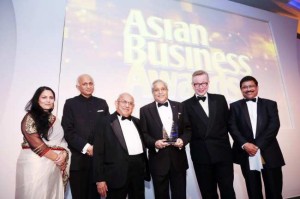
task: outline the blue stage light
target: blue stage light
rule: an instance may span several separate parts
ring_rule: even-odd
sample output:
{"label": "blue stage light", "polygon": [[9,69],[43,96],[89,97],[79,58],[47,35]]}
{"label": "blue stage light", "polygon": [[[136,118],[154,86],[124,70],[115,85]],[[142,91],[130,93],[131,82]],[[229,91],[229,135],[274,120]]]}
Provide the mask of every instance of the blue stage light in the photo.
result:
{"label": "blue stage light", "polygon": [[298,0],[291,0],[288,4],[298,9],[300,9],[300,1]]}

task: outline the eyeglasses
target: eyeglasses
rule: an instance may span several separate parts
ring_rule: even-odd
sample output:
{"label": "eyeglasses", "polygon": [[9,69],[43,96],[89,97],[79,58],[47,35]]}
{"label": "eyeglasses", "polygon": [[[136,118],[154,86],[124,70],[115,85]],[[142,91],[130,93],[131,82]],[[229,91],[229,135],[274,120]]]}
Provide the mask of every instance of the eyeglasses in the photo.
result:
{"label": "eyeglasses", "polygon": [[134,106],[134,102],[129,102],[125,100],[119,100],[118,102],[122,104],[124,106],[128,105],[129,106]]}
{"label": "eyeglasses", "polygon": [[208,86],[208,82],[204,82],[202,83],[193,83],[193,86],[196,87],[207,87]]}
{"label": "eyeglasses", "polygon": [[250,85],[246,86],[242,86],[241,89],[244,90],[248,89],[252,89],[256,87],[256,85]]}

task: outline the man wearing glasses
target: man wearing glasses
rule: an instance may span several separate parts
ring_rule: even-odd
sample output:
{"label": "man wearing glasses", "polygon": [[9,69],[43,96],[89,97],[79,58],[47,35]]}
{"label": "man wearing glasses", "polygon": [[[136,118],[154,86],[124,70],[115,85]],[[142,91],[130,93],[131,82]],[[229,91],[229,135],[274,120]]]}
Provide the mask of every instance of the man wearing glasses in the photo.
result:
{"label": "man wearing glasses", "polygon": [[129,93],[122,93],[115,102],[116,112],[105,118],[97,124],[96,128],[94,148],[94,180],[97,185],[98,193],[103,197],[107,197],[107,199],[126,199],[127,195],[129,199],[145,199],[145,193],[144,180],[150,181],[150,175],[147,168],[147,160],[143,138],[140,131],[139,120],[131,115],[134,108],[134,99]]}
{"label": "man wearing glasses", "polygon": [[243,175],[245,179],[248,195],[250,199],[263,199],[261,176],[262,176],[264,183],[266,198],[269,199],[278,199],[282,198],[282,188],[283,184],[282,179],[282,166],[285,165],[284,159],[276,137],[279,130],[280,124],[277,106],[277,102],[270,100],[257,97],[259,88],[257,80],[251,76],[246,76],[240,80],[240,88],[244,99],[242,99],[230,104],[230,114],[229,125],[230,133],[234,140],[233,146],[234,162],[240,164]]}
{"label": "man wearing glasses", "polygon": [[[185,109],[185,113],[186,125],[191,126],[192,134],[190,144],[190,151],[199,188],[203,199],[216,199],[220,198],[225,199],[231,199],[235,198],[235,193],[233,187],[233,167],[232,152],[228,132],[228,125],[227,125],[229,113],[228,106],[225,97],[222,95],[208,93],[209,83],[209,78],[208,73],[202,70],[198,70],[193,73],[192,78],[192,85],[195,95],[183,102]],[[218,196],[217,188],[218,186],[221,197]]]}
{"label": "man wearing glasses", "polygon": [[169,199],[169,186],[171,189],[171,199],[186,199],[186,171],[188,168],[188,163],[185,149],[185,145],[189,143],[191,133],[183,129],[183,120],[182,116],[184,111],[181,103],[169,100],[168,97],[168,88],[166,83],[159,79],[152,83],[152,94],[154,98],[154,102],[144,106],[140,110],[140,114],[141,126],[145,139],[146,146],[149,150],[149,166],[151,175],[153,180],[155,199]]}

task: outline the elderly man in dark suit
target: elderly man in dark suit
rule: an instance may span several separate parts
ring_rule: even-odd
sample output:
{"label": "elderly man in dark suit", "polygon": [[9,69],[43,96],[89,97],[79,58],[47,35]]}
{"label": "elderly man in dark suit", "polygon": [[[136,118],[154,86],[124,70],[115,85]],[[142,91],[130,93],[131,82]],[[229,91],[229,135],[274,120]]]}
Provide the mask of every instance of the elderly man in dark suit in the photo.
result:
{"label": "elderly man in dark suit", "polygon": [[150,175],[147,168],[147,158],[139,124],[139,120],[131,115],[134,107],[134,99],[129,93],[122,93],[115,102],[116,110],[112,115],[106,117],[102,122],[98,123],[96,127],[94,147],[94,181],[97,185],[98,192],[103,197],[107,197],[107,199],[126,199],[127,194],[129,199],[141,199],[145,198],[145,193],[144,180],[150,181]]}
{"label": "elderly man in dark suit", "polygon": [[66,100],[63,111],[62,122],[62,126],[64,130],[65,138],[72,153],[70,171],[70,186],[73,199],[98,199],[99,197],[95,183],[93,183],[92,174],[92,159],[93,153],[94,131],[95,124],[99,118],[109,114],[109,109],[105,100],[100,98],[95,97],[92,95],[94,90],[94,82],[91,76],[86,74],[78,76],[76,88],[80,91],[80,95]]}
{"label": "elderly man in dark suit", "polygon": [[[150,171],[153,181],[155,197],[157,199],[166,199],[170,198],[169,193],[169,187],[170,185],[172,199],[182,199],[186,198],[186,171],[188,168],[188,164],[185,149],[185,145],[189,143],[190,137],[190,132],[183,129],[183,120],[182,116],[184,111],[181,103],[169,100],[168,97],[168,88],[166,83],[161,80],[157,80],[152,83],[152,93],[155,101],[141,108],[140,113],[141,126],[145,139],[146,145],[149,150],[149,163]],[[170,139],[173,133],[173,143]],[[179,133],[174,136],[174,132]],[[167,142],[168,137],[170,142]]]}
{"label": "elderly man in dark suit", "polygon": [[233,148],[234,154],[234,162],[240,165],[246,183],[248,195],[250,199],[263,199],[262,189],[261,174],[263,178],[266,196],[267,199],[277,199],[282,198],[282,166],[285,165],[284,159],[276,137],[279,130],[280,124],[277,106],[276,102],[271,100],[260,98],[258,96],[258,89],[259,89],[257,80],[251,76],[246,76],[240,80],[240,88],[244,98],[231,104],[230,107],[230,118],[229,122],[230,132],[234,140]]}
{"label": "elderly man in dark suit", "polygon": [[195,92],[195,95],[183,102],[186,111],[185,117],[188,125],[190,125],[192,130],[192,135],[190,145],[190,151],[199,187],[201,192],[202,198],[207,199],[218,199],[217,187],[219,187],[220,194],[222,199],[231,199],[235,198],[235,193],[233,187],[233,165],[231,145],[230,144],[227,124],[229,112],[227,103],[225,98],[223,95],[207,93],[209,86],[209,77],[206,71],[200,70],[194,72],[192,76],[192,86]]}

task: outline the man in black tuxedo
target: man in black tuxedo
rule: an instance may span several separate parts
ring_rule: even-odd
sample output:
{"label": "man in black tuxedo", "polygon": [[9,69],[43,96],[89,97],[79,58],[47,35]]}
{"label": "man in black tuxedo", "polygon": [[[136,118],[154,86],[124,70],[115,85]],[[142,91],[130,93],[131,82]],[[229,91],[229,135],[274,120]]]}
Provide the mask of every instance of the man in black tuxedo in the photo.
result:
{"label": "man in black tuxedo", "polygon": [[192,132],[190,147],[191,158],[193,162],[194,168],[198,183],[199,188],[203,199],[218,199],[217,187],[219,187],[220,194],[222,199],[231,199],[235,198],[235,193],[233,187],[233,167],[232,152],[228,132],[228,124],[227,126],[229,112],[227,103],[225,97],[222,95],[207,93],[209,86],[209,78],[208,73],[202,70],[198,70],[193,73],[192,78],[192,86],[195,92],[195,95],[183,102],[185,109],[185,113],[184,117],[187,124],[191,126]]}
{"label": "man in black tuxedo", "polygon": [[126,199],[127,194],[129,199],[145,199],[145,193],[144,180],[150,181],[150,175],[147,166],[147,158],[142,135],[140,129],[139,120],[131,115],[134,107],[134,99],[129,93],[122,93],[115,102],[116,112],[111,115],[106,117],[103,121],[97,124],[96,128],[94,148],[94,181],[97,185],[98,192],[103,197],[107,197],[107,199]]}
{"label": "man in black tuxedo", "polygon": [[246,76],[240,80],[240,88],[244,98],[231,104],[230,105],[230,115],[229,124],[230,132],[234,140],[233,148],[234,162],[240,165],[246,183],[248,195],[250,199],[263,199],[262,189],[261,174],[263,178],[266,196],[267,199],[277,199],[282,198],[282,171],[281,169],[285,164],[282,153],[276,138],[279,130],[280,124],[277,106],[277,102],[258,97],[258,82],[253,76]]}
{"label": "man in black tuxedo", "polygon": [[[184,111],[181,103],[169,100],[168,97],[168,88],[166,83],[161,80],[155,80],[152,85],[152,93],[155,101],[141,108],[140,113],[141,126],[144,136],[146,145],[149,150],[149,163],[150,171],[153,181],[155,196],[156,199],[166,199],[170,198],[169,193],[169,185],[171,188],[171,195],[172,199],[182,199],[186,198],[186,171],[188,168],[188,164],[185,149],[185,145],[189,143],[190,137],[190,132],[183,130],[183,120],[182,115]],[[170,137],[172,130],[172,126],[174,131],[178,131],[178,139],[175,136],[174,143],[169,143],[164,139],[163,130],[165,133],[165,138],[169,137]]]}
{"label": "man in black tuxedo", "polygon": [[80,91],[80,95],[70,99],[67,99],[64,106],[62,120],[62,126],[64,130],[65,138],[72,153],[70,171],[70,186],[73,199],[90,199],[99,198],[96,185],[93,181],[92,176],[92,159],[93,153],[94,131],[94,127],[97,119],[109,114],[109,109],[106,100],[92,96],[94,89],[94,82],[91,76],[86,74],[78,76],[76,88]]}

